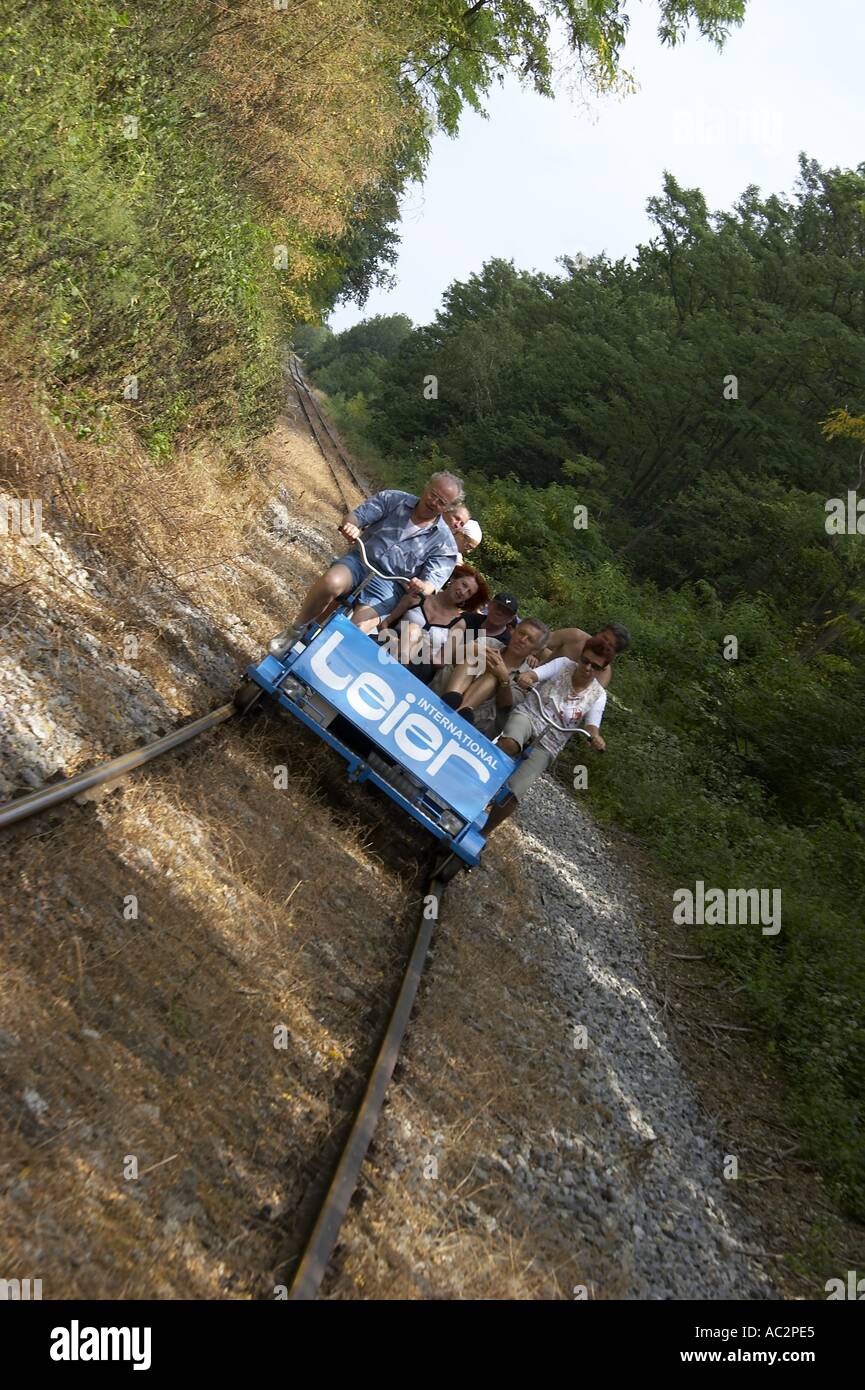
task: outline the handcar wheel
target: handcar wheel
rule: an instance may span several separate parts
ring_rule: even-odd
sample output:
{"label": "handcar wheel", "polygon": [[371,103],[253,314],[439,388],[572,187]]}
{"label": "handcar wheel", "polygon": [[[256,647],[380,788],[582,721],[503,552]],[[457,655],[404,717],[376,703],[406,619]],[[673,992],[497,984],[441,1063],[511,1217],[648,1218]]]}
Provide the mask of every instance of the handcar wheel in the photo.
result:
{"label": "handcar wheel", "polygon": [[239,713],[246,713],[259,703],[265,693],[262,687],[252,680],[247,679],[243,681],[234,694],[233,701],[235,707]]}
{"label": "handcar wheel", "polygon": [[448,884],[455,878],[458,873],[464,869],[465,865],[458,855],[452,853],[441,861],[434,873],[434,877],[443,884]]}

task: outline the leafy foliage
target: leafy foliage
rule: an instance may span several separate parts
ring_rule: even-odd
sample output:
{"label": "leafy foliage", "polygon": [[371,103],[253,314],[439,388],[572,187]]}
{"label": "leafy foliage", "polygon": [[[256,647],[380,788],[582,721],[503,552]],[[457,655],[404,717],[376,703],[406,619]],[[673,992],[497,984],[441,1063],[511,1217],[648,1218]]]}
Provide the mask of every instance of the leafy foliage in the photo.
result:
{"label": "leafy foliage", "polygon": [[[465,102],[479,109],[493,81],[515,66],[542,91],[551,91],[550,20],[566,21],[572,47],[613,77],[626,18],[624,0],[547,0],[538,10],[526,0],[483,0],[467,7],[452,0],[335,0],[276,4],[252,0],[139,0],[127,7],[119,0],[12,0],[4,12],[6,121],[0,139],[0,228],[10,272],[2,305],[5,350],[13,368],[42,382],[56,419],[95,439],[107,434],[120,403],[157,455],[164,455],[183,431],[219,428],[227,437],[261,429],[279,408],[281,343],[298,321],[312,322],[346,297],[364,303],[374,285],[388,284],[397,254],[399,199],[410,181],[421,179],[436,126],[453,132]],[[661,29],[691,18],[716,42],[731,0],[662,0]],[[134,376],[138,397],[127,394]]]}
{"label": "leafy foliage", "polygon": [[349,398],[373,389],[378,385],[383,368],[395,357],[401,344],[412,328],[411,320],[405,315],[381,316],[377,315],[357,325],[337,337],[330,333],[310,346],[306,361],[325,390]]}
{"label": "leafy foliage", "polygon": [[[629,24],[628,0],[476,0],[429,0],[405,7],[417,18],[418,32],[404,69],[431,103],[443,129],[453,135],[465,105],[479,112],[491,84],[510,70],[543,95],[552,95],[555,65],[554,36],[563,31],[569,52],[575,55],[581,72],[592,89],[629,88],[633,79],[619,67]],[[682,40],[692,22],[702,36],[722,47],[732,26],[742,23],[746,0],[659,0],[659,39],[670,46]]]}

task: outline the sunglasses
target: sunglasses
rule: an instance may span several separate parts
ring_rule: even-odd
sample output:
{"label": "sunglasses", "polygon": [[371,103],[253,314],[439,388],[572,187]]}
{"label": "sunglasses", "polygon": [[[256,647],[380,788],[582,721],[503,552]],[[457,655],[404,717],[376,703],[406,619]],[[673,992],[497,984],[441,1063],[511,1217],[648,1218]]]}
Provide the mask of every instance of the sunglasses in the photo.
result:
{"label": "sunglasses", "polygon": [[580,658],[582,664],[597,672],[606,668],[603,663],[599,664],[592,661],[587,657],[584,656]]}

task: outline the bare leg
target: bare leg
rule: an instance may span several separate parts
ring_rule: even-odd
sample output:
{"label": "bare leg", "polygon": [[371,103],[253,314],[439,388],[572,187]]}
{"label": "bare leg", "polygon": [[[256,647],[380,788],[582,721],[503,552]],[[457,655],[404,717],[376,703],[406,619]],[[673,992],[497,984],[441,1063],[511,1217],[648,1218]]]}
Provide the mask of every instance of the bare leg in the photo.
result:
{"label": "bare leg", "polygon": [[424,630],[417,624],[403,621],[400,631],[400,651],[399,660],[405,664],[426,661],[429,657],[429,653],[424,648]]}
{"label": "bare leg", "polygon": [[445,689],[447,693],[455,693],[464,694],[468,689],[477,673],[472,670],[468,662],[454,667],[447,681]]}
{"label": "bare leg", "polygon": [[[445,693],[457,693],[464,694],[469,688],[474,680],[483,675],[485,671],[485,646],[482,644],[477,647],[477,654],[467,660],[454,664],[453,669],[448,678]],[[466,645],[471,649],[471,637]]]}
{"label": "bare leg", "polygon": [[352,615],[352,622],[364,632],[368,634],[376,631],[381,621],[381,616],[374,608],[364,604],[358,604],[355,608]]}
{"label": "bare leg", "polygon": [[332,609],[334,600],[349,592],[354,582],[352,573],[346,565],[336,564],[317,580],[309,591],[295,620],[295,626],[300,626],[320,616],[325,608]]}
{"label": "bare leg", "polygon": [[456,634],[450,635],[435,654],[430,657],[431,663],[437,670],[444,672],[444,685],[438,687],[443,691],[453,688],[451,684],[454,671],[459,669],[461,663],[456,659],[461,657],[464,650],[464,632],[457,630]]}
{"label": "bare leg", "polygon": [[475,709],[492,695],[495,691],[497,683],[496,677],[491,674],[487,674],[476,678],[463,696],[463,707]]}

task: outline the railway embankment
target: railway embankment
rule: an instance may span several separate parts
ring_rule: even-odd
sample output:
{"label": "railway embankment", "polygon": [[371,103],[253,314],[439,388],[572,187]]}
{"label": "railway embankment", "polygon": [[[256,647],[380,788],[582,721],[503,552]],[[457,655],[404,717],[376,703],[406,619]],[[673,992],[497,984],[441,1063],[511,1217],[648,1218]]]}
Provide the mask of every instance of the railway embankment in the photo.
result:
{"label": "railway embankment", "polygon": [[[42,1277],[46,1297],[274,1297],[309,1214],[309,1203],[356,1099],[407,943],[407,911],[420,878],[423,845],[402,833],[386,800],[346,786],[342,767],[273,718],[232,722],[111,788],[12,828],[0,845],[7,900],[2,931],[2,1258],[10,1277]],[[551,781],[494,843],[482,868],[451,888],[403,1060],[323,1293],[328,1297],[735,1298],[789,1291],[756,1216],[722,1174],[730,1142],[684,1064],[673,999],[659,994],[651,911],[613,842]],[[228,699],[239,674],[330,556],[344,500],[296,409],[263,441],[244,480],[207,470],[209,491],[194,492],[189,478],[132,461],[128,517],[87,518],[75,505],[58,506],[39,544],[5,549],[0,780],[3,798],[122,751]],[[98,458],[32,423],[30,467],[57,467],[71,498],[100,498]]]}

